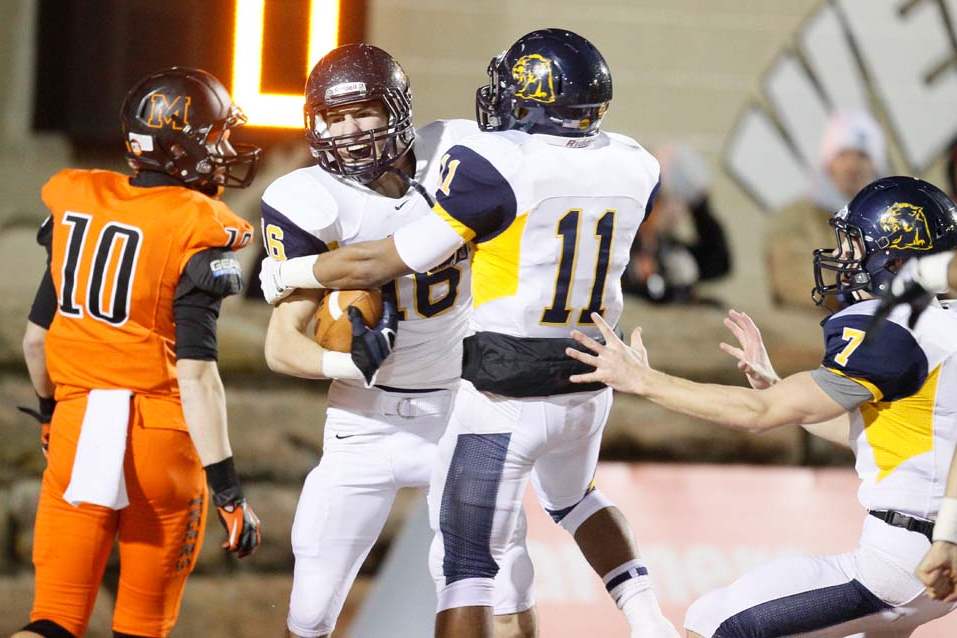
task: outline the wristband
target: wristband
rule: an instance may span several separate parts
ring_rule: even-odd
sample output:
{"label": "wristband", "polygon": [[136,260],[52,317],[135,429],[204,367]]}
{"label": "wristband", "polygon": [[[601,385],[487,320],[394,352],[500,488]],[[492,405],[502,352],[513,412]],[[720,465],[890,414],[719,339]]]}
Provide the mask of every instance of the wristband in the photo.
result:
{"label": "wristband", "polygon": [[941,502],[933,532],[932,538],[933,542],[944,541],[957,544],[957,498],[953,497],[944,497]]}
{"label": "wristband", "polygon": [[327,378],[334,379],[364,379],[363,375],[352,359],[351,354],[347,353],[325,350],[322,354],[321,364],[322,368],[322,375]]}
{"label": "wristband", "polygon": [[326,288],[315,277],[313,273],[313,266],[316,259],[316,255],[307,255],[309,256],[298,257],[282,261],[279,265],[279,278],[285,289],[293,288],[306,289],[321,289]]}
{"label": "wristband", "polygon": [[946,252],[918,259],[917,268],[917,281],[927,290],[935,294],[941,294],[945,293],[949,290],[948,277],[949,266],[953,258],[953,253]]}
{"label": "wristband", "polygon": [[42,416],[46,417],[48,421],[51,419],[57,403],[55,399],[51,397],[47,398],[37,395],[39,411]]}
{"label": "wristband", "polygon": [[208,484],[213,492],[213,501],[217,506],[241,500],[243,496],[234,464],[233,457],[230,457],[204,467]]}

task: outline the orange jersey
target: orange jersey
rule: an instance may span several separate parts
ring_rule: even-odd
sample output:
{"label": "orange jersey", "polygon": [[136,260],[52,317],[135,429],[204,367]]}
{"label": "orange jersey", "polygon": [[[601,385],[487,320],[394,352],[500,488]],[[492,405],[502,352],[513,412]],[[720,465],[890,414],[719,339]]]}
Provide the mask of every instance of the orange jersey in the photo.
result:
{"label": "orange jersey", "polygon": [[73,398],[95,388],[126,388],[140,397],[173,404],[162,410],[163,427],[183,428],[175,366],[173,304],[175,291],[187,262],[196,253],[209,248],[241,248],[252,238],[252,227],[220,201],[181,186],[136,187],[130,184],[128,176],[110,171],[64,170],[52,177],[42,189],[42,199],[51,212],[51,274],[57,294],[58,309],[46,339],[46,361],[59,400]]}

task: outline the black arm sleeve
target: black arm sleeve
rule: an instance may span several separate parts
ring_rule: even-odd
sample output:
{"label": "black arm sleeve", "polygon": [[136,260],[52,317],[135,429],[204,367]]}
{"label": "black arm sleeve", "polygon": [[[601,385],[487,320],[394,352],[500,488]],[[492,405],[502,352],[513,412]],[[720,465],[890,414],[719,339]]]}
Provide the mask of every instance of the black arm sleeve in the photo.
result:
{"label": "black arm sleeve", "polygon": [[697,236],[697,241],[688,247],[698,266],[700,280],[705,280],[719,278],[729,273],[731,269],[731,258],[725,234],[721,225],[712,213],[708,197],[704,197],[697,203],[690,208]]}
{"label": "black arm sleeve", "polygon": [[49,329],[57,309],[57,297],[50,270],[52,242],[52,231],[53,225],[51,217],[47,217],[39,229],[36,238],[37,243],[44,247],[47,255],[46,268],[35,295],[28,317],[31,322],[45,329]]}
{"label": "black arm sleeve", "polygon": [[47,267],[35,295],[28,317],[31,322],[45,329],[49,329],[57,309],[57,301],[56,294],[49,267]]}
{"label": "black arm sleeve", "polygon": [[175,349],[177,359],[189,359],[211,361],[217,360],[218,352],[216,325],[222,300],[201,290],[194,290],[177,298],[174,302],[174,316],[176,336]]}
{"label": "black arm sleeve", "polygon": [[173,310],[176,330],[176,359],[216,360],[218,355],[216,326],[222,299],[227,296],[238,293],[242,286],[239,264],[230,252],[220,249],[210,249],[193,255],[185,268],[177,287]]}

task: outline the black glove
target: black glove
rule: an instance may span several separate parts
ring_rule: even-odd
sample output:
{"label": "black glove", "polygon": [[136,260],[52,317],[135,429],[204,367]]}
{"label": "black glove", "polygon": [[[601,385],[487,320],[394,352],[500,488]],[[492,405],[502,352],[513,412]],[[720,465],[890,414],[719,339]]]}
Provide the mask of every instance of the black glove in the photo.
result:
{"label": "black glove", "polygon": [[23,406],[18,406],[17,409],[21,412],[33,417],[40,425],[40,434],[41,450],[45,458],[48,452],[50,437],[50,425],[56,404],[56,400],[52,398],[44,398],[37,395],[38,409],[36,410]]}
{"label": "black glove", "polygon": [[398,327],[398,313],[395,299],[391,291],[385,291],[383,295],[383,313],[379,322],[372,328],[367,327],[359,310],[351,305],[347,308],[352,327],[352,335],[351,356],[354,362],[364,376],[367,387],[371,387],[379,369],[391,352],[394,346]]}
{"label": "black glove", "polygon": [[208,482],[213,491],[212,498],[220,521],[225,528],[226,538],[221,547],[227,551],[236,554],[240,558],[252,554],[261,543],[261,522],[242,494],[233,463],[233,459],[231,457],[205,467]]}

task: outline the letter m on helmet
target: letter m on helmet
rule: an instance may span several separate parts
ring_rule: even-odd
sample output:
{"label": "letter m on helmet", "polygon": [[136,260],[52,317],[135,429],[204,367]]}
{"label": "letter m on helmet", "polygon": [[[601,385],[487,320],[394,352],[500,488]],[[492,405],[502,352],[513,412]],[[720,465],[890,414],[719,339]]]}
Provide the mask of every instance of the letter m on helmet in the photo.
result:
{"label": "letter m on helmet", "polygon": [[149,112],[146,119],[147,126],[154,128],[163,128],[168,126],[174,130],[181,130],[189,124],[188,113],[191,100],[190,96],[179,95],[170,100],[166,94],[156,93],[150,96],[149,105]]}

